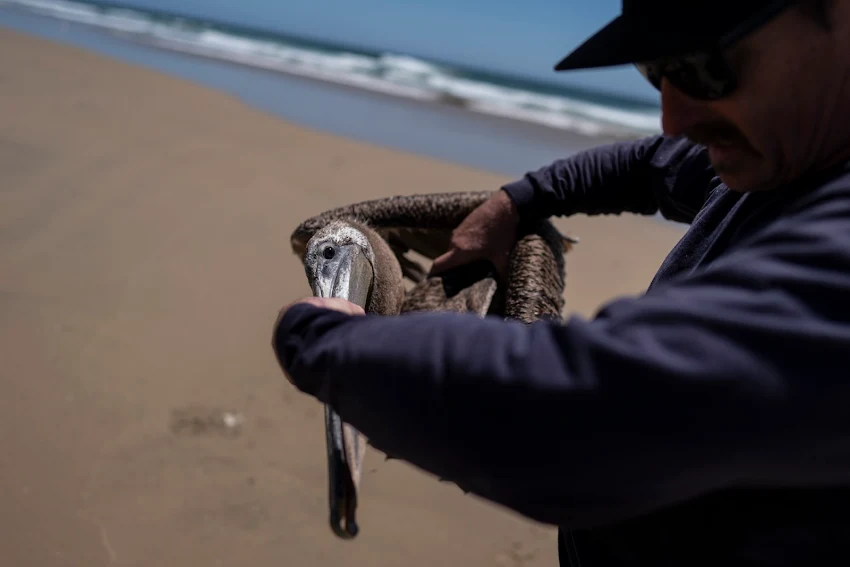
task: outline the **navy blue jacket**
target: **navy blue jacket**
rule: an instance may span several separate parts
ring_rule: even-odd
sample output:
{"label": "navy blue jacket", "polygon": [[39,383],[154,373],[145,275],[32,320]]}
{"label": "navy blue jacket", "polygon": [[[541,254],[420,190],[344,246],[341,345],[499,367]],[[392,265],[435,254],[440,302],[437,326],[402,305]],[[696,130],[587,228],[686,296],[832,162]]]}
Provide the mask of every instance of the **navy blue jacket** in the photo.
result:
{"label": "navy blue jacket", "polygon": [[275,331],[274,342],[279,362],[301,390],[334,407],[343,419],[360,429],[378,449],[452,481],[465,490],[542,522],[560,526],[562,565],[695,565],[717,561],[739,565],[796,565],[836,552],[844,565],[850,560],[850,415],[850,171],[843,166],[771,191],[743,194],[731,191],[713,174],[704,148],[679,139],[653,137],[589,150],[532,173],[504,187],[525,218],[573,214],[657,213],[692,225],[665,261],[645,294],[611,300],[592,320],[570,315],[565,323],[541,322],[531,325],[449,313],[353,317],[304,305],[290,308]]}

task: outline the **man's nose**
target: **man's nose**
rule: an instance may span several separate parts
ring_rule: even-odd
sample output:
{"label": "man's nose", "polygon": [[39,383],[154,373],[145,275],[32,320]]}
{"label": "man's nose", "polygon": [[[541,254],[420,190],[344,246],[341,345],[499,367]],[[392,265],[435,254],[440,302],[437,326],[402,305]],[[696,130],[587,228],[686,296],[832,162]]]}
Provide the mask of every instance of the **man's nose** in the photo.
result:
{"label": "man's nose", "polygon": [[673,137],[681,135],[692,127],[705,122],[711,118],[711,113],[706,103],[689,97],[664,79],[661,84],[662,127],[664,134]]}

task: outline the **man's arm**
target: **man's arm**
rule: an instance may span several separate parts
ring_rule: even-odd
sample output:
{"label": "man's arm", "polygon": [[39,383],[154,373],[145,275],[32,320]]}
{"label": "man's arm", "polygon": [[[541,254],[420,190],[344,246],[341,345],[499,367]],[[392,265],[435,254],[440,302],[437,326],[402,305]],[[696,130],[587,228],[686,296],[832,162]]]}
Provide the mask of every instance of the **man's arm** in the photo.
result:
{"label": "man's arm", "polygon": [[850,478],[850,381],[848,377],[850,329],[850,205],[844,197],[824,200],[805,211],[786,216],[704,270],[656,287],[642,297],[616,300],[591,321],[573,316],[565,325],[543,322],[530,325],[449,313],[353,317],[308,306],[296,306],[285,314],[274,338],[279,362],[300,389],[331,405],[379,449],[447,479],[480,496],[547,523],[579,527],[618,520],[709,490],[742,482],[759,485],[816,485]]}
{"label": "man's arm", "polygon": [[686,140],[656,136],[633,142],[624,142],[593,148],[552,164],[503,187],[468,215],[453,232],[449,250],[434,260],[431,272],[435,274],[459,265],[481,259],[489,260],[501,275],[505,275],[511,251],[516,241],[518,225],[523,221],[582,213],[593,215],[629,212],[648,215],[659,213],[671,220],[690,223],[702,208],[712,189],[720,185],[709,163],[705,149]]}
{"label": "man's arm", "polygon": [[715,175],[704,148],[682,138],[674,139],[661,136],[655,136],[632,142],[620,142],[586,150],[536,171],[528,173],[522,178],[501,188],[514,200],[522,218],[544,218],[581,213],[592,215],[630,213],[651,215],[659,212],[668,219],[689,223],[704,204],[711,182]]}

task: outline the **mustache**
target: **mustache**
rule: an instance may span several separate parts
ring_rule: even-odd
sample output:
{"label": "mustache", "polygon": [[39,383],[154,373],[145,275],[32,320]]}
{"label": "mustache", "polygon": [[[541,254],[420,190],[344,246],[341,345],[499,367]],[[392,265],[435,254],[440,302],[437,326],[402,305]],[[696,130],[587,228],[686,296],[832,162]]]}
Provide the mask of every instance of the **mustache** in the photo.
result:
{"label": "mustache", "polygon": [[749,148],[750,144],[742,133],[731,124],[723,122],[714,122],[695,125],[683,132],[684,136],[695,143],[703,145],[741,146],[745,148]]}

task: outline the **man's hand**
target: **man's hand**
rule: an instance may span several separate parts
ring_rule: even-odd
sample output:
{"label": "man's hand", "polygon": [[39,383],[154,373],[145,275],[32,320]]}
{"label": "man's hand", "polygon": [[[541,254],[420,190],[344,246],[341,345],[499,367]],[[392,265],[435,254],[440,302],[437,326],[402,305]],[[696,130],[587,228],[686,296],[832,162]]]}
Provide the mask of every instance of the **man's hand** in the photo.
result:
{"label": "man's hand", "polygon": [[300,304],[309,304],[321,308],[328,309],[351,315],[365,315],[365,311],[359,306],[347,300],[340,298],[326,298],[310,296],[291,303],[280,310],[274,326],[274,332],[276,333],[281,321],[289,309],[294,306]]}
{"label": "man's hand", "polygon": [[501,278],[506,278],[510,254],[516,241],[519,214],[511,198],[504,191],[499,190],[467,216],[464,220],[453,232],[450,251],[435,259],[431,273],[437,274],[458,266],[467,264],[480,259],[486,259],[493,263]]}
{"label": "man's hand", "polygon": [[328,309],[341,312],[350,315],[365,315],[365,311],[359,306],[347,300],[340,298],[326,298],[310,296],[294,302],[287,306],[281,310],[280,319],[288,309],[297,304],[310,304],[320,308]]}
{"label": "man's hand", "polygon": [[[299,304],[309,304],[321,308],[337,311],[349,315],[365,315],[365,311],[358,305],[344,299],[338,298],[325,298],[310,296],[289,304],[281,309],[275,322],[272,335],[272,346],[277,356],[279,361],[281,360],[277,348],[276,340],[279,327],[282,320],[290,308]],[[287,379],[291,382],[291,377],[287,374],[285,369],[282,368]]]}

